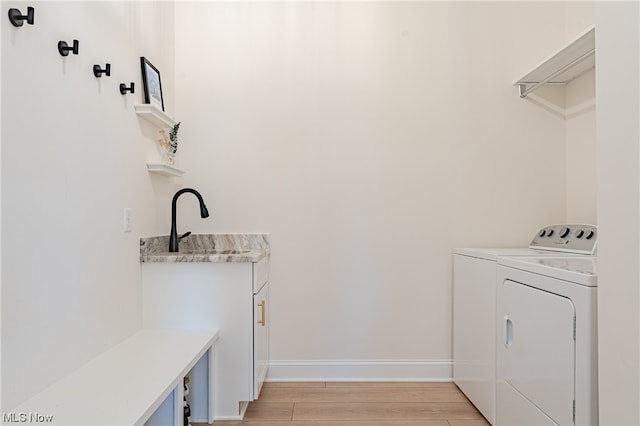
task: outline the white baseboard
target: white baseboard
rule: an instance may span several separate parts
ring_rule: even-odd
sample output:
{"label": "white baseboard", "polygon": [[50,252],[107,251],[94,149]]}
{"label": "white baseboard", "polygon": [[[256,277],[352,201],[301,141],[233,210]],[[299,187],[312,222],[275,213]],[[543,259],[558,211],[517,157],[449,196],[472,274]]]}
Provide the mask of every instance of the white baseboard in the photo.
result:
{"label": "white baseboard", "polygon": [[[322,381],[345,382],[452,382],[452,360],[411,360],[270,360],[266,382],[315,382]],[[215,420],[240,420],[244,413],[237,417],[215,417]],[[206,419],[192,419],[192,423],[206,423]]]}
{"label": "white baseboard", "polygon": [[286,381],[298,382],[309,381],[409,381],[422,381],[445,382],[452,381],[452,360],[411,360],[271,360],[269,366],[269,372],[266,380],[271,382]]}

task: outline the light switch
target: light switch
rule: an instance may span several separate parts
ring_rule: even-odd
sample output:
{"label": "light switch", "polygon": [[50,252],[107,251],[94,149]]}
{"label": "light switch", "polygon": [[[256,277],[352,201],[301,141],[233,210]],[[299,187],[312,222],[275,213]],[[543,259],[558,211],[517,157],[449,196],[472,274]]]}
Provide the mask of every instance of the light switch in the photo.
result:
{"label": "light switch", "polygon": [[132,230],[132,209],[130,208],[124,208],[123,223],[123,231],[126,232],[131,232]]}

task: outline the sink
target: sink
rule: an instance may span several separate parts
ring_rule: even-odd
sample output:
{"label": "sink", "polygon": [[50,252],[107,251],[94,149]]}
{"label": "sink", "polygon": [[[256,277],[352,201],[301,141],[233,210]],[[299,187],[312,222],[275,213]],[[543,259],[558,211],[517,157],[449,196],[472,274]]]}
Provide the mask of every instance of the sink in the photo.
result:
{"label": "sink", "polygon": [[245,254],[250,252],[252,250],[244,249],[196,249],[192,250],[184,250],[180,253],[189,254],[195,254],[214,255],[219,254],[224,255]]}

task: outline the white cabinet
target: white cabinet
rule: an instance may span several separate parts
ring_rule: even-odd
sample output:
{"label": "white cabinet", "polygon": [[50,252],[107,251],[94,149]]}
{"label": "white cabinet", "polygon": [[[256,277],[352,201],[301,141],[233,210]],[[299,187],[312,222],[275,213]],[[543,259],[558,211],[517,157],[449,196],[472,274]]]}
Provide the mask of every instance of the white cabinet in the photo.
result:
{"label": "white cabinet", "polygon": [[254,399],[258,399],[260,391],[267,375],[269,362],[269,323],[268,314],[270,309],[269,302],[269,286],[267,282],[254,297],[254,333],[253,337],[254,341]]}
{"label": "white cabinet", "polygon": [[[112,425],[182,425],[183,387],[183,377],[198,363],[208,367],[215,359],[215,345],[219,335],[216,331],[170,330],[140,330],[133,335],[103,352],[9,412],[3,413],[2,424],[19,423],[29,424],[44,423],[55,425],[87,425],[91,424]],[[209,422],[213,421],[213,405],[208,402],[214,390],[210,383],[215,380],[211,375],[200,378],[204,385],[198,389],[198,403],[192,405],[192,409],[198,411]]]}
{"label": "white cabinet", "polygon": [[253,371],[254,383],[253,385],[254,399],[258,399],[259,394],[267,374],[269,362],[269,330],[270,324],[268,316],[270,310],[269,301],[269,265],[265,258],[264,261],[253,263],[253,304],[254,308],[253,313]]}
{"label": "white cabinet", "polygon": [[[216,348],[215,420],[233,420],[241,419],[248,404],[259,396],[261,386],[266,376],[269,362],[269,350],[268,257],[256,262],[226,262],[142,263],[143,300],[143,323],[145,328],[201,329],[214,328],[219,330],[219,339]],[[204,366],[195,365],[192,375],[207,375]],[[192,422],[207,422],[193,412]]]}

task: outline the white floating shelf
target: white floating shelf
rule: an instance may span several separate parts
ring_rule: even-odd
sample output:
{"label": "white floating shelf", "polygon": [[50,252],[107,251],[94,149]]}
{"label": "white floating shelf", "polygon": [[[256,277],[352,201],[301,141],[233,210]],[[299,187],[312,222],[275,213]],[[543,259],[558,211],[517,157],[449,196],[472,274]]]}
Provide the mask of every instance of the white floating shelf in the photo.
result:
{"label": "white floating shelf", "polygon": [[147,168],[149,172],[161,174],[166,176],[179,177],[183,175],[185,171],[176,167],[172,165],[161,163],[147,163]]}
{"label": "white floating shelf", "polygon": [[595,28],[593,26],[586,31],[571,42],[545,60],[523,77],[513,84],[519,87],[520,97],[524,98],[529,93],[546,84],[565,84],[580,76],[595,67]]}
{"label": "white floating shelf", "polygon": [[173,127],[176,123],[174,119],[158,108],[150,104],[138,104],[134,106],[137,115],[158,127]]}

